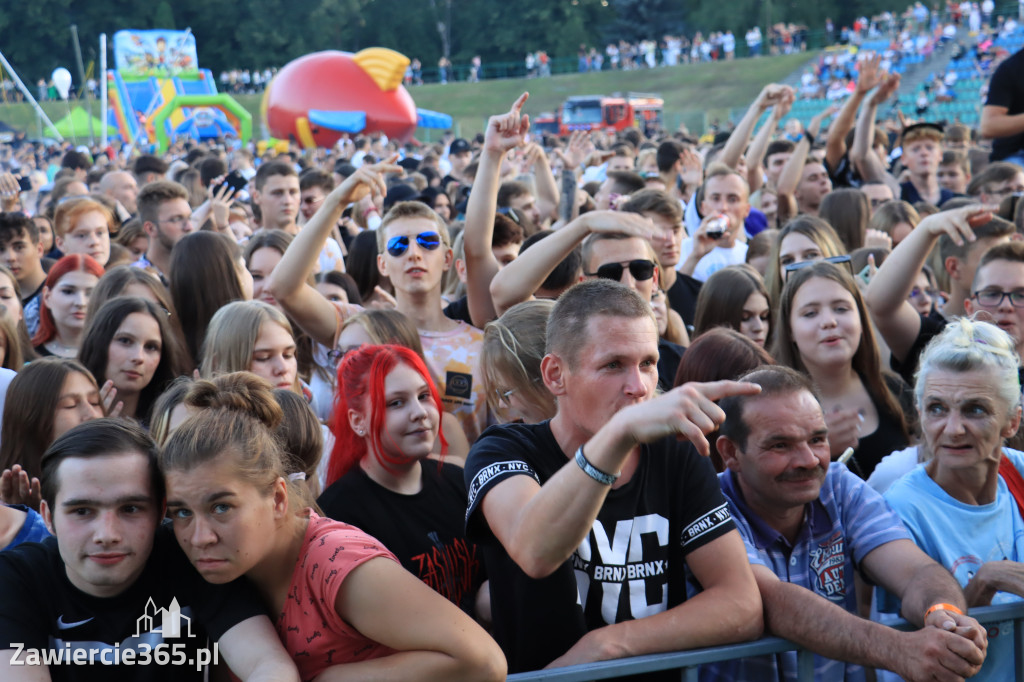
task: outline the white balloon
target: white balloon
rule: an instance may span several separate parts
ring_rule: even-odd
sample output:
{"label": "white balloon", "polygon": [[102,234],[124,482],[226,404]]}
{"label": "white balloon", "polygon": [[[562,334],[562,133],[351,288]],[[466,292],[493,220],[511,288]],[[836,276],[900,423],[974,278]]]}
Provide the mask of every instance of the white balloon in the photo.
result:
{"label": "white balloon", "polygon": [[56,88],[62,99],[67,100],[72,81],[72,75],[65,67],[59,67],[53,71],[51,78]]}

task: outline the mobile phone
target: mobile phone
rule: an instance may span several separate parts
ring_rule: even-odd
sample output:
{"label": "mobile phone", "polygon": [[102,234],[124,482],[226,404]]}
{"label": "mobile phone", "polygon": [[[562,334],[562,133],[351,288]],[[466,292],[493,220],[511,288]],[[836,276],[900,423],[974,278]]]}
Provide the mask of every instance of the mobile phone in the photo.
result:
{"label": "mobile phone", "polygon": [[869,264],[863,267],[856,275],[866,286],[870,283],[871,275],[871,265]]}
{"label": "mobile phone", "polygon": [[31,178],[24,176],[18,178],[19,191],[24,192],[31,191],[32,187]]}
{"label": "mobile phone", "polygon": [[245,188],[249,181],[238,171],[236,170],[228,174],[222,183],[215,188],[215,192],[220,191],[222,187],[227,186],[234,192],[237,192]]}

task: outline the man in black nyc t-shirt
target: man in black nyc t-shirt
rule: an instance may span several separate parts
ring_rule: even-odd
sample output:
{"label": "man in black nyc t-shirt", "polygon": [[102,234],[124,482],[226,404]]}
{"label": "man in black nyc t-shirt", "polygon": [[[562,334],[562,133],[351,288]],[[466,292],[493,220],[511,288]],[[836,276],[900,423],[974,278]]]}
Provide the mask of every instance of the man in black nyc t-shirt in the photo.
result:
{"label": "man in black nyc t-shirt", "polygon": [[[761,602],[745,553],[710,465],[685,438],[707,452],[703,433],[712,430],[723,414],[712,402],[728,394],[757,391],[756,386],[726,382],[682,387],[656,398],[658,333],[649,302],[616,281],[598,279],[580,283],[562,295],[551,314],[547,329],[547,354],[542,363],[542,378],[559,402],[556,417],[541,424],[492,427],[473,445],[465,470],[468,490],[467,537],[483,544],[491,588],[493,627],[513,672],[538,668],[553,662],[562,665],[726,643],[759,636],[762,628]],[[687,570],[704,591],[687,601],[685,583]]]}

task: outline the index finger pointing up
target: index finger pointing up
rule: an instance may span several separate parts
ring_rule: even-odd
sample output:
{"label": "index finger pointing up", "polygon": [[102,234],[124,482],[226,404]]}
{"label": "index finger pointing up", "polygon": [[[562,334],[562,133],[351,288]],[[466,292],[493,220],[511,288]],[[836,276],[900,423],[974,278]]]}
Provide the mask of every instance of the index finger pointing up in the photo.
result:
{"label": "index finger pointing up", "polygon": [[515,114],[519,113],[522,107],[529,98],[529,92],[524,92],[515,102],[512,106],[510,112]]}

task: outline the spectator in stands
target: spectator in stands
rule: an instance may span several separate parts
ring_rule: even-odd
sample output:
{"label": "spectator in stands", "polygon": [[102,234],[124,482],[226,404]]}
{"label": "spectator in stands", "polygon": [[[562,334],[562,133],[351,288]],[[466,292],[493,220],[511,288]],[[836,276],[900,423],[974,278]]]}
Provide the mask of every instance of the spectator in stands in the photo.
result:
{"label": "spectator in stands", "polygon": [[[547,352],[541,366],[545,385],[558,398],[555,418],[538,424],[495,427],[472,447],[466,470],[469,503],[467,535],[486,543],[495,631],[513,671],[577,663],[743,640],[759,635],[761,608],[739,543],[713,484],[713,468],[696,453],[709,450],[702,433],[720,421],[718,408],[710,402],[728,394],[757,391],[755,386],[731,383],[691,384],[655,398],[658,333],[649,301],[619,284],[600,280],[578,284],[558,300],[548,321]],[[630,589],[625,571],[612,569],[622,551],[638,562],[664,561],[665,572],[643,577]],[[620,528],[638,528],[639,518],[646,519],[643,534],[612,550],[606,540]],[[697,578],[704,592],[684,602],[685,567]],[[682,434],[694,447],[675,438]]]}
{"label": "spectator in stands", "polygon": [[[727,468],[719,479],[745,543],[748,557],[764,602],[766,628],[772,633],[815,651],[814,680],[849,679],[863,675],[862,666],[893,670],[910,680],[971,677],[984,661],[987,645],[985,629],[965,614],[967,605],[962,591],[950,575],[914,545],[904,527],[879,496],[841,464],[830,463],[828,432],[822,404],[807,376],[785,367],[764,367],[744,375],[743,380],[760,384],[760,395],[727,397],[720,404],[726,415],[716,444]],[[922,629],[912,632],[897,631],[859,618],[855,579],[859,575],[890,590],[902,599],[902,615]],[[796,675],[796,652],[705,665],[704,678],[719,680],[787,679]]]}
{"label": "spectator in stands", "polygon": [[871,218],[869,225],[872,230],[883,233],[889,237],[893,246],[899,245],[919,223],[921,219],[918,213],[911,204],[904,201],[891,201],[881,205]]}

